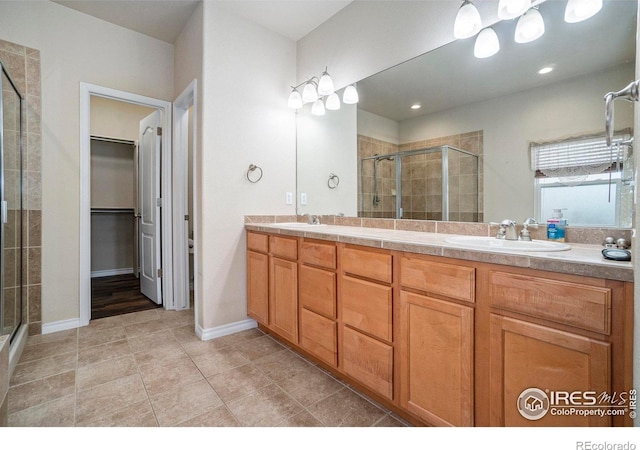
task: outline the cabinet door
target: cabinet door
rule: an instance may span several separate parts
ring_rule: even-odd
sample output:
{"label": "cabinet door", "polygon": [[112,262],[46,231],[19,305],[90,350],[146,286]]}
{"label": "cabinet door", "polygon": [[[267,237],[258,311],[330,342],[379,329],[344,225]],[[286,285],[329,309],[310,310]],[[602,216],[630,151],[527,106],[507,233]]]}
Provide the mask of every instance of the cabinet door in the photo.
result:
{"label": "cabinet door", "polygon": [[342,368],[345,373],[382,396],[390,400],[393,400],[393,348],[389,345],[343,325],[342,340]]}
{"label": "cabinet door", "polygon": [[400,296],[401,302],[401,354],[400,358],[401,370],[401,406],[417,416],[434,425],[441,426],[473,426],[473,308],[403,291]]}
{"label": "cabinet door", "polygon": [[269,274],[269,268],[268,255],[249,251],[247,253],[247,311],[249,316],[263,324],[268,324],[268,318],[269,284],[268,280]]}
{"label": "cabinet door", "polygon": [[302,265],[299,268],[299,300],[301,308],[306,308],[333,320],[336,320],[336,274],[332,272]]}
{"label": "cabinet door", "polygon": [[335,322],[304,308],[300,308],[300,346],[323,361],[334,367],[337,367],[337,326]]}
{"label": "cabinet door", "polygon": [[269,302],[269,324],[272,329],[283,337],[296,344],[298,343],[298,326],[297,263],[273,257],[270,260],[269,285],[270,289]]}
{"label": "cabinet door", "polygon": [[[490,419],[493,426],[610,426],[610,416],[586,415],[576,414],[576,410],[588,409],[589,400],[581,397],[583,392],[610,393],[611,364],[610,359],[610,344],[551,328],[492,314],[490,324]],[[565,393],[575,393],[570,400]],[[600,409],[602,404],[590,409]]]}

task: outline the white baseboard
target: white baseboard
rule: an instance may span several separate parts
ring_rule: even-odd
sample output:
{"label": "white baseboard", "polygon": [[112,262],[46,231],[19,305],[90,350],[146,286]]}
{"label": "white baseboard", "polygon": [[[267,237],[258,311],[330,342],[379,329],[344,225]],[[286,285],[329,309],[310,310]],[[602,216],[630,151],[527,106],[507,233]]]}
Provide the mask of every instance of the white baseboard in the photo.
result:
{"label": "white baseboard", "polygon": [[257,322],[252,319],[248,319],[241,321],[203,330],[199,325],[196,325],[196,333],[201,340],[205,341],[242,331],[248,330],[257,327]]}
{"label": "white baseboard", "polygon": [[42,325],[42,334],[48,334],[56,332],[63,331],[71,329],[78,328],[81,326],[79,318],[64,320],[56,322],[48,323]]}
{"label": "white baseboard", "polygon": [[92,271],[91,274],[91,278],[103,277],[110,276],[128,274],[132,274],[133,272],[133,268],[123,268],[119,269],[115,269],[96,271]]}
{"label": "white baseboard", "polygon": [[[247,319],[245,320],[216,327],[207,329],[203,329],[198,325],[196,325],[196,333],[200,339],[204,341],[255,328],[258,326],[257,322],[252,319]],[[80,318],[72,319],[43,324],[42,329],[42,335],[81,327]]]}

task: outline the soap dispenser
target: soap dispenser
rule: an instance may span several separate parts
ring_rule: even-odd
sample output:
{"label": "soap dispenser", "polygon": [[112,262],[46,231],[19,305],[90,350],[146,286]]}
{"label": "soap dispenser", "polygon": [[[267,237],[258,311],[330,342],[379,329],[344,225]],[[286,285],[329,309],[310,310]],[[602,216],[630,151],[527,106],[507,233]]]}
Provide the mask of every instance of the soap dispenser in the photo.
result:
{"label": "soap dispenser", "polygon": [[547,220],[547,239],[560,242],[565,242],[565,228],[567,224],[567,220],[563,218],[563,213],[561,212],[567,208],[560,208],[558,209],[553,209],[552,217]]}

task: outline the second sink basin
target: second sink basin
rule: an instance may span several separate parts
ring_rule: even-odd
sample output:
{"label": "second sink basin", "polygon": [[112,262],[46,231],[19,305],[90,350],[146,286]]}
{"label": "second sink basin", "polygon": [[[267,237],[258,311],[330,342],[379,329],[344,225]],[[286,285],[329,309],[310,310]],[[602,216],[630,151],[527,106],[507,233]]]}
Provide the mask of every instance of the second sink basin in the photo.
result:
{"label": "second sink basin", "polygon": [[277,225],[281,227],[296,228],[307,228],[318,227],[323,225],[325,224],[311,224],[304,222],[287,222],[285,223],[277,223]]}
{"label": "second sink basin", "polygon": [[516,251],[539,252],[549,252],[570,250],[571,246],[565,243],[539,240],[535,240],[529,241],[496,239],[495,237],[477,236],[457,236],[445,239],[445,243],[461,245],[467,247],[479,249],[490,250]]}

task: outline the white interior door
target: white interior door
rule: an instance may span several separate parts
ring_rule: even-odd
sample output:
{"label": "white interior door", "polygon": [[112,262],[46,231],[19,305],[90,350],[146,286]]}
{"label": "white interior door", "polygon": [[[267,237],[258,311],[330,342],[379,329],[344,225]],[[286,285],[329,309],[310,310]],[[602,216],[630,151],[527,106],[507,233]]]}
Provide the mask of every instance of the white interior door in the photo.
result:
{"label": "white interior door", "polygon": [[140,123],[138,178],[138,193],[139,229],[140,285],[142,294],[158,304],[162,304],[161,277],[160,273],[161,263],[161,239],[160,228],[161,220],[160,179],[161,139],[159,129],[161,122],[160,110],[144,118]]}

